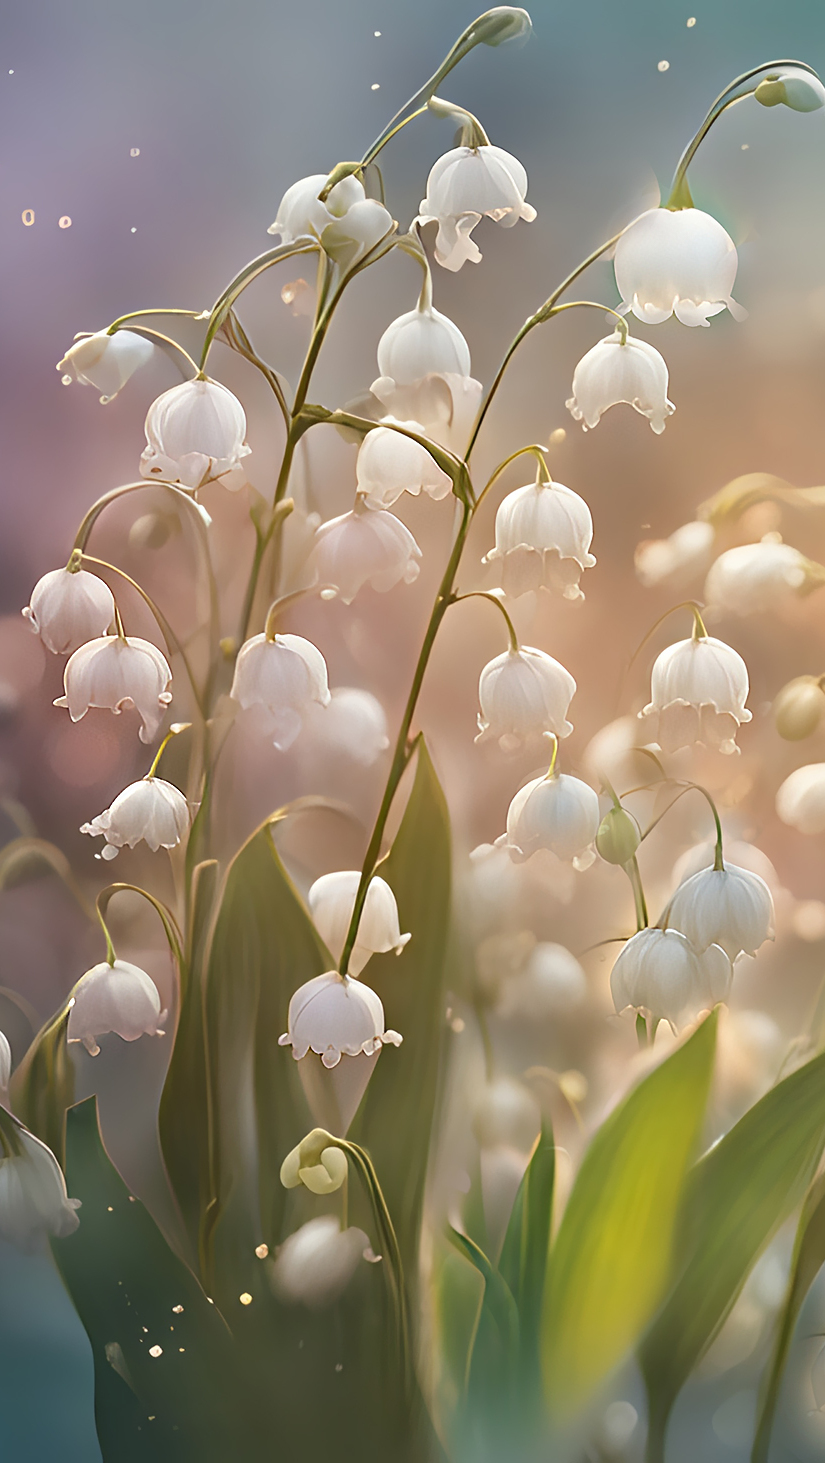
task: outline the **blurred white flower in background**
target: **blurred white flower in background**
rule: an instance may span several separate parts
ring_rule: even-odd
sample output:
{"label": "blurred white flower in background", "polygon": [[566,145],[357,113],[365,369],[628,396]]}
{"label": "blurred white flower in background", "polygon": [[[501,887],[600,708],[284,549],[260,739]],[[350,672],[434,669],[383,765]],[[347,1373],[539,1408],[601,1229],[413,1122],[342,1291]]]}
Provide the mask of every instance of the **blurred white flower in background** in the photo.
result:
{"label": "blurred white flower in background", "polygon": [[320,525],[316,530],[309,563],[316,582],[327,587],[320,592],[324,598],[339,597],[344,604],[350,604],[364,586],[368,585],[378,592],[387,592],[400,582],[413,583],[420,571],[421,550],[412,534],[396,516],[382,509],[369,509],[359,496],[353,509]]}
{"label": "blurred white flower in background", "polygon": [[319,702],[311,701],[303,711],[304,725],[302,748],[327,762],[331,759],[350,759],[363,767],[371,767],[390,746],[386,714],[379,700],[369,692],[360,688],[339,687],[331,689],[329,702],[325,707]]}
{"label": "blurred white flower in background", "polygon": [[49,572],[38,581],[31,594],[31,603],[21,611],[34,632],[38,633],[48,649],[57,654],[69,654],[90,640],[104,636],[115,617],[115,601],[109,586],[99,577],[82,569],[75,572],[63,567]]}
{"label": "blurred white flower in background", "polygon": [[667,539],[642,541],[636,548],[634,562],[637,578],[644,587],[651,588],[663,584],[676,588],[689,583],[692,578],[708,569],[716,532],[711,524],[703,520],[696,520],[679,527]]}
{"label": "blurred white flower in background", "polygon": [[571,398],[565,402],[575,421],[581,421],[585,430],[596,426],[604,412],[616,404],[628,404],[648,419],[654,432],[660,434],[664,431],[666,418],[676,410],[668,398],[668,370],[665,360],[655,348],[645,341],[629,337],[623,342],[621,332],[617,331],[596,344],[579,362],[574,371]]}
{"label": "blurred white flower in background", "polygon": [[683,934],[673,929],[645,928],[627,941],[614,964],[610,980],[611,992],[617,1014],[631,1007],[655,1021],[666,1020],[675,1034],[683,1026],[727,997],[731,976],[731,962],[720,946],[712,945],[700,955]]}
{"label": "blurred white flower in background", "polygon": [[112,965],[104,961],[87,971],[75,985],[71,993],[67,1037],[68,1042],[82,1042],[91,1056],[98,1056],[100,1049],[96,1038],[113,1032],[129,1043],[144,1035],[164,1036],[163,1028],[168,1012],[161,1009],[160,996],[154,982],[147,973],[131,963],[116,958]]}
{"label": "blurred white flower in background", "polygon": [[781,820],[801,833],[816,834],[825,831],[825,762],[804,765],[796,769],[783,781],[776,795],[776,811]]}
{"label": "blurred white flower in background", "polygon": [[673,314],[686,326],[704,326],[726,306],[737,321],[745,318],[747,312],[734,301],[731,294],[739,261],[734,243],[721,224],[711,216],[695,208],[672,210],[663,207],[646,211],[625,230],[616,246],[614,261],[616,283],[622,298],[620,313],[631,312],[649,325],[663,322]]}
{"label": "blurred white flower in background", "polygon": [[808,578],[808,561],[797,549],[783,542],[778,534],[770,533],[758,543],[737,546],[722,553],[711,566],[705,583],[704,598],[710,608],[728,611],[743,615],[773,610],[804,588]]}
{"label": "blurred white flower in background", "polygon": [[264,632],[245,641],[238,653],[230,695],[244,710],[259,703],[269,710],[274,724],[273,743],[281,751],[288,750],[301,730],[308,709],[314,702],[324,708],[331,702],[326,663],[322,654],[311,642],[302,637],[289,634],[277,634],[270,640]]}
{"label": "blurred white flower in background", "polygon": [[485,214],[504,227],[512,227],[520,219],[530,222],[536,218],[536,210],[524,201],[528,184],[526,171],[518,159],[500,148],[488,144],[475,147],[462,146],[452,149],[437,160],[428,176],[426,197],[421,201],[418,223],[438,222],[435,252],[437,262],[451,271],[458,271],[465,262],[478,262],[483,256],[470,234]]}
{"label": "blurred white flower in background", "polygon": [[[356,461],[357,492],[363,496],[370,508],[390,508],[406,491],[415,497],[422,491],[435,500],[444,499],[452,490],[452,481],[421,444],[388,426],[379,426],[365,436]],[[418,423],[400,423],[399,425],[418,430]]]}
{"label": "blurred white flower in background", "polygon": [[649,726],[649,733],[666,753],[699,742],[728,754],[738,751],[735,739],[739,726],[751,720],[751,713],[745,706],[749,688],[748,672],[744,661],[733,648],[712,637],[700,635],[670,645],[657,658],[652,669],[650,702],[639,715]]}
{"label": "blurred white flower in background", "polygon": [[[409,933],[401,934],[397,904],[392,889],[381,876],[373,876],[369,883],[347,972],[356,978],[365,967],[372,954],[394,952],[397,956],[412,937]],[[360,879],[360,870],[327,873],[314,882],[308,891],[308,901],[313,920],[319,933],[330,951],[337,959],[341,954],[351,920]]]}
{"label": "blurred white flower in background", "polygon": [[321,1215],[310,1220],[288,1238],[280,1248],[270,1270],[271,1285],[277,1298],[287,1304],[303,1304],[312,1309],[320,1309],[332,1304],[344,1291],[352,1279],[361,1259],[374,1258],[365,1232],[354,1226],[341,1231],[339,1218],[332,1215]]}
{"label": "blurred white flower in background", "polygon": [[532,1020],[551,1019],[578,1010],[587,999],[587,980],[582,966],[572,953],[562,945],[549,942],[539,942],[534,947],[520,971],[502,982],[496,1010],[501,1016],[522,1016]]}
{"label": "blurred white flower in background", "polygon": [[609,722],[595,734],[585,749],[582,760],[582,766],[592,780],[597,781],[605,777],[617,787],[626,784],[631,787],[657,777],[657,770],[653,761],[639,748],[641,728],[638,716],[626,715]]}
{"label": "blurred white flower in background", "polygon": [[572,862],[576,868],[585,869],[595,858],[594,845],[600,819],[599,800],[593,789],[581,780],[567,774],[554,774],[529,781],[514,797],[508,810],[506,834],[495,842],[507,849],[513,862],[522,862],[541,850],[548,850],[563,862]]}
{"label": "blurred white flower in background", "polygon": [[522,645],[518,650],[510,648],[483,667],[479,682],[480,712],[478,718],[479,733],[476,740],[497,740],[502,750],[510,752],[518,749],[525,740],[550,734],[562,739],[572,732],[573,726],[566,718],[570,702],[576,690],[576,681],[563,666],[543,651]]}
{"label": "blurred white flower in background", "polygon": [[166,391],[152,403],[147,414],[145,426],[147,445],[141,456],[140,469],[143,476],[176,482],[193,490],[236,469],[251,450],[246,443],[246,416],[240,401],[223,385],[210,379],[195,379],[180,384]]}
{"label": "blurred white flower in background", "polygon": [[483,1147],[507,1145],[528,1153],[538,1135],[541,1123],[540,1107],[535,1098],[521,1082],[509,1076],[501,1076],[487,1082],[474,1104],[473,1117],[473,1130],[479,1144]]}
{"label": "blurred white flower in background", "polygon": [[169,687],[172,679],[171,670],[163,654],[152,644],[140,637],[101,636],[83,645],[72,654],[64,670],[64,696],[55,700],[54,705],[68,709],[73,723],[81,720],[90,708],[107,709],[117,714],[134,706],[143,721],[138,735],[144,743],[151,743],[172,697]]}
{"label": "blurred white flower in background", "polygon": [[80,1201],[68,1197],[64,1176],[54,1155],[48,1147],[25,1129],[15,1123],[16,1136],[22,1152],[0,1157],[0,1238],[27,1252],[35,1252],[43,1247],[48,1236],[62,1238],[77,1230],[79,1220],[76,1210],[80,1207]]}
{"label": "blurred white flower in background", "polygon": [[811,675],[794,678],[780,690],[774,702],[773,712],[776,729],[780,736],[789,741],[803,740],[814,733],[820,725],[825,709],[825,692],[819,678]]}
{"label": "blurred white flower in background", "polygon": [[152,342],[134,331],[120,329],[111,334],[106,331],[99,331],[76,340],[61,361],[57,363],[57,369],[67,375],[73,374],[77,381],[93,386],[102,393],[101,402],[105,405],[116,396],[137,369],[147,362],[155,351]]}
{"label": "blurred white flower in background", "polygon": [[544,587],[572,600],[584,598],[578,583],[582,572],[597,563],[590,550],[593,534],[593,523],[588,505],[579,495],[560,483],[543,483],[538,481],[515,490],[503,499],[497,511],[495,523],[495,547],[486,554],[482,562],[495,565],[504,594],[515,597]]}
{"label": "blurred white flower in background", "polygon": [[106,842],[98,857],[108,861],[115,858],[121,847],[134,848],[138,842],[145,841],[153,853],[162,847],[170,850],[179,844],[189,828],[189,808],[185,796],[177,787],[155,776],[149,776],[124,788],[109,808],[81,826],[80,832],[94,837],[103,836]]}
{"label": "blurred white flower in background", "polygon": [[766,882],[756,874],[726,861],[723,869],[710,868],[695,873],[681,884],[668,905],[664,918],[667,927],[681,931],[700,953],[713,944],[721,946],[732,962],[741,952],[753,956],[765,941],[774,937],[774,907],[771,892]]}

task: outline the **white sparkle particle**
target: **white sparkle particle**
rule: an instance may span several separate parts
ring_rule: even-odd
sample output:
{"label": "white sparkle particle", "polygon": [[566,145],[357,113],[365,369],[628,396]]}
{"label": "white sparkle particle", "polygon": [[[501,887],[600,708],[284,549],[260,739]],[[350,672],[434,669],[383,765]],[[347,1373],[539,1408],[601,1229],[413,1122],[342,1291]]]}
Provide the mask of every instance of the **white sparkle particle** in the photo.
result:
{"label": "white sparkle particle", "polygon": [[749,150],[749,144],[742,144],[741,146],[741,150]]}
{"label": "white sparkle particle", "polygon": [[244,1292],[239,1295],[239,1300],[242,1305],[247,1306],[251,1304],[253,1299],[252,1295],[248,1292]]}
{"label": "white sparkle particle", "polygon": [[149,1355],[155,1358],[160,1357],[163,1353],[163,1349],[158,1345],[153,1345],[149,1350]]}
{"label": "white sparkle particle", "polygon": [[136,227],[132,227],[130,231],[134,235],[137,231]]}
{"label": "white sparkle particle", "polygon": [[375,83],[371,85],[371,89],[372,91],[376,91],[380,89],[380,84],[376,83]]}
{"label": "white sparkle particle", "polygon": [[693,28],[696,24],[696,17],[689,17],[686,23],[688,28]]}
{"label": "white sparkle particle", "polygon": [[378,30],[377,30],[375,31],[374,32],[374,37],[379,38],[382,36],[382,32]]}
{"label": "white sparkle particle", "polygon": [[136,157],[140,155],[140,148],[130,148],[130,157]]}
{"label": "white sparkle particle", "polygon": [[657,68],[659,72],[665,72],[669,70],[670,64],[667,60],[662,60],[658,63]]}

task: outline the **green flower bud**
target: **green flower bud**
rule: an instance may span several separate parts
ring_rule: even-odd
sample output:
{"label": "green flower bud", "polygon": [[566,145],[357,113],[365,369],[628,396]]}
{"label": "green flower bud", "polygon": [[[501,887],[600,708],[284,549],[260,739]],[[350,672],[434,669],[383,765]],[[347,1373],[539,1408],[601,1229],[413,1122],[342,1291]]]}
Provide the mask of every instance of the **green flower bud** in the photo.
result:
{"label": "green flower bud", "polygon": [[817,730],[825,710],[825,694],[817,678],[810,676],[802,676],[792,680],[781,689],[775,700],[773,709],[776,728],[781,737],[790,741],[802,740]]}
{"label": "green flower bud", "polygon": [[626,810],[619,806],[613,806],[601,821],[596,838],[596,847],[599,854],[606,862],[616,865],[625,865],[630,862],[637,850],[641,841],[641,831],[635,818]]}
{"label": "green flower bud", "polygon": [[473,43],[481,43],[491,46],[497,46],[512,40],[526,37],[532,31],[532,21],[526,10],[516,7],[503,6],[493,8],[478,19],[471,29]]}
{"label": "green flower bud", "polygon": [[280,1174],[281,1183],[287,1188],[293,1188],[303,1185],[315,1194],[326,1195],[339,1189],[347,1176],[348,1161],[345,1153],[330,1141],[331,1135],[323,1129],[315,1128],[286,1157],[281,1167]]}
{"label": "green flower bud", "polygon": [[771,73],[758,84],[754,93],[755,99],[761,104],[767,107],[783,104],[796,111],[807,112],[825,107],[825,88],[817,75],[801,67],[788,67],[777,73]]}

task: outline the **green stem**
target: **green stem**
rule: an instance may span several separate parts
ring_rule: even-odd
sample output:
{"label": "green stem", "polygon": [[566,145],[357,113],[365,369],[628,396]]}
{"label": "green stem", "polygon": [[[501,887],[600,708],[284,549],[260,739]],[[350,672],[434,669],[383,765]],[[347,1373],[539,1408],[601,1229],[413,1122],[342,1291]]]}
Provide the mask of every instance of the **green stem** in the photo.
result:
{"label": "green stem", "polygon": [[645,1050],[649,1043],[647,1023],[645,1017],[639,1012],[636,1017],[635,1027],[636,1031],[638,1045],[641,1050]]}
{"label": "green stem", "polygon": [[183,940],[174,915],[164,903],[139,886],[126,882],[115,882],[105,887],[98,895],[96,901],[97,914],[107,939],[107,958],[111,965],[115,957],[114,950],[105,921],[105,912],[113,896],[119,892],[128,891],[138,894],[153,907],[160,917],[170,949],[179,969],[183,964]]}
{"label": "green stem", "polygon": [[457,604],[478,597],[492,603],[498,608],[506,623],[510,641],[510,648],[513,653],[519,653],[519,643],[517,634],[511,618],[502,601],[494,594],[484,591],[473,591],[452,596],[452,602]]}
{"label": "green stem", "polygon": [[637,859],[635,853],[628,864],[624,866],[632,887],[633,891],[637,925],[637,933],[648,927],[649,923],[648,911]]}
{"label": "green stem", "polygon": [[194,320],[201,320],[208,317],[209,311],[193,311],[176,308],[168,308],[164,309],[145,309],[129,312],[117,318],[107,329],[106,334],[113,334],[129,321],[146,316],[182,316]]}
{"label": "green stem", "polygon": [[550,319],[564,311],[581,307],[592,308],[613,315],[617,322],[616,328],[621,338],[621,345],[627,344],[628,328],[626,319],[617,311],[611,307],[592,301],[577,300],[553,306],[545,318]]}
{"label": "green stem", "polygon": [[536,458],[538,466],[538,480],[545,486],[552,486],[552,480],[547,464],[545,454],[548,449],[537,444],[531,444],[513,452],[500,463],[487,482],[476,500],[476,507],[480,506],[485,497],[509,465],[523,455],[532,454]]}
{"label": "green stem", "polygon": [[385,1274],[396,1319],[398,1352],[408,1399],[412,1386],[411,1353],[409,1325],[403,1264],[394,1225],[370,1155],[357,1144],[338,1138],[331,1138],[332,1142],[341,1148],[354,1161],[371,1202],[385,1265]]}
{"label": "green stem", "polygon": [[177,735],[181,732],[190,728],[191,723],[177,723],[171,728],[162,741],[146,775],[144,780],[149,780],[155,776],[162,755],[169,742]]}
{"label": "green stem", "polygon": [[[724,870],[723,847],[723,837],[721,823],[716,803],[706,788],[693,782],[688,782],[681,785],[681,789],[666,808],[652,821],[642,835],[640,841],[644,841],[649,835],[667,815],[679,800],[688,792],[692,790],[698,791],[704,796],[710,807],[714,818],[716,833],[716,840],[714,864],[714,871]],[[672,779],[666,779],[678,786],[680,785]]]}

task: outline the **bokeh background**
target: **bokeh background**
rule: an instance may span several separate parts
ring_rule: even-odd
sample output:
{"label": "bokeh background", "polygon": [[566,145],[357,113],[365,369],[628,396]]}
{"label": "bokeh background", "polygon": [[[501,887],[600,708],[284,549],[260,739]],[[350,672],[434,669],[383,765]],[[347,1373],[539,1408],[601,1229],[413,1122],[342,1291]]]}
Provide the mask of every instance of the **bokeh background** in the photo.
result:
{"label": "bokeh background", "polygon": [[[91,389],[63,387],[55,367],[77,331],[98,329],[127,310],[159,304],[206,308],[243,262],[267,247],[266,229],[289,182],[361,152],[475,14],[466,0],[302,0],[171,0],[33,0],[6,10],[0,25],[0,171],[2,487],[0,549],[0,783],[4,840],[30,828],[58,843],[93,881],[92,849],[76,830],[144,767],[133,725],[94,715],[76,727],[51,706],[61,671],[19,619],[36,577],[65,560],[80,516],[97,495],[136,476],[146,406],[180,376],[162,355],[104,410]],[[554,476],[584,495],[593,510],[598,567],[585,577],[586,604],[518,605],[520,632],[569,666],[580,683],[564,765],[574,771],[599,727],[645,702],[645,657],[623,684],[622,669],[647,628],[679,594],[640,589],[631,569],[637,541],[666,535],[733,476],[770,471],[800,486],[825,482],[825,112],[805,116],[744,102],[712,132],[690,174],[695,200],[722,220],[741,250],[736,296],[751,314],[741,326],[723,314],[706,330],[638,327],[667,357],[677,411],[660,439],[630,410],[616,410],[585,436],[564,411],[574,364],[603,331],[593,312],[568,315],[535,333],[518,356],[478,448],[479,477],[516,446],[568,428],[550,460]],[[435,303],[460,325],[472,347],[474,375],[488,382],[510,337],[574,263],[655,199],[710,101],[735,74],[775,56],[825,65],[825,20],[819,0],[689,0],[536,0],[528,45],[473,52],[443,90],[481,117],[491,139],[525,162],[538,221],[507,231],[481,225],[482,265],[435,277]],[[804,1030],[822,978],[825,925],[822,842],[789,833],[773,815],[775,787],[796,764],[825,757],[822,734],[802,749],[779,742],[768,715],[771,699],[789,676],[825,669],[822,608],[817,596],[778,614],[714,626],[748,660],[755,722],[741,735],[742,758],[696,765],[724,802],[729,833],[754,841],[773,859],[786,917],[779,946],[744,977],[743,1007],[768,1013],[785,1041]],[[4,1457],[89,1463],[98,1457],[91,1412],[91,1364],[83,1333],[48,1263],[0,1248],[0,1431]],[[500,834],[509,798],[535,765],[472,746],[478,669],[503,647],[496,613],[478,601],[453,612],[421,703],[463,852]],[[309,605],[291,625],[324,645],[333,683],[366,686],[396,715],[447,540],[447,515],[418,502],[404,512],[427,552],[420,584],[379,601],[370,592],[350,610]],[[0,895],[0,982],[24,996],[32,1023],[49,1015],[99,950],[82,917],[54,879],[37,880]],[[420,277],[410,259],[393,259],[356,282],[336,320],[311,395],[333,407],[364,391],[376,374],[375,344],[386,323],[415,302]],[[152,1199],[157,1157],[137,1099],[154,1102],[164,1059],[160,1043],[109,1044],[80,1086],[101,1088],[107,1134],[141,1195]],[[673,1458],[744,1459],[753,1379],[720,1369],[704,1377],[680,1408]],[[153,589],[185,625],[193,615],[188,538],[181,531],[156,550],[133,527],[136,500],[109,516],[93,543]],[[530,891],[530,929],[577,949],[628,924],[627,894],[603,869],[585,899]],[[238,757],[223,792],[235,839],[302,787],[302,768],[268,754]],[[288,267],[251,291],[241,315],[259,350],[293,381],[303,354],[307,321],[288,310],[278,291],[299,272]],[[405,131],[383,157],[388,203],[403,227],[416,212],[431,161],[452,143],[449,124],[428,118]],[[211,369],[243,397],[250,419],[250,481],[271,495],[280,428],[257,376],[219,348]],[[351,504],[353,450],[320,429],[299,468],[305,505],[328,518]],[[777,529],[814,559],[825,558],[823,519],[762,509],[739,527],[740,540]],[[248,540],[239,526],[243,501],[209,497],[221,527],[229,629]],[[786,1410],[786,1457],[820,1457],[825,1435],[801,1389]],[[679,817],[667,854],[652,852],[648,876],[664,897],[674,856],[709,833],[701,807]],[[133,908],[120,915],[133,957],[169,981],[151,931]],[[611,1055],[592,1116],[634,1054],[631,1030],[611,1028]],[[308,879],[355,854],[345,843],[292,849]],[[492,507],[474,534],[462,587],[484,583],[478,560],[492,542]],[[608,263],[594,268],[581,292],[614,305],[617,296]],[[822,1330],[823,1306],[814,1298],[801,1329]],[[19,1057],[29,1033],[24,1013],[10,1033]],[[800,1376],[813,1357],[810,1341],[795,1356]],[[365,816],[376,793],[367,783],[357,790]],[[603,998],[607,966],[591,976]],[[606,1025],[605,1001],[589,1019]]]}

